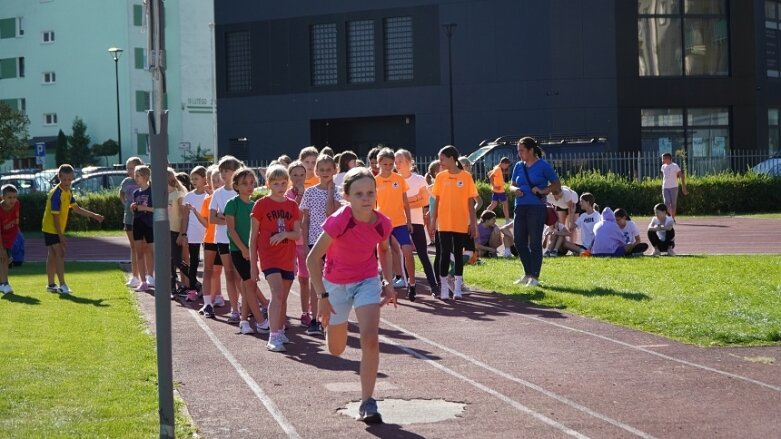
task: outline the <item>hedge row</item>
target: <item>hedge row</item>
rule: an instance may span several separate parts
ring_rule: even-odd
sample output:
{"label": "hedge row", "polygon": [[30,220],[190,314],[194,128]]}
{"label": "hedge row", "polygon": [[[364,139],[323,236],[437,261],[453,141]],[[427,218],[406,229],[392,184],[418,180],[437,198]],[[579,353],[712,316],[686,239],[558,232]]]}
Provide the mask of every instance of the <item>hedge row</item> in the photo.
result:
{"label": "hedge row", "polygon": [[[683,196],[679,191],[678,204],[678,212],[689,215],[713,215],[737,213],[781,212],[781,178],[751,173],[740,174],[730,173],[723,173],[705,176],[687,178],[688,196]],[[586,172],[568,178],[561,183],[581,194],[587,192],[592,193],[600,206],[623,207],[632,215],[653,215],[653,205],[662,202],[661,187],[661,179],[634,180],[610,173]],[[478,190],[486,205],[490,203],[491,188],[488,183],[478,182]],[[502,215],[500,207],[496,214]],[[507,190],[512,204],[512,196]]]}
{"label": "hedge row", "polygon": [[[741,213],[781,212],[781,178],[751,173],[742,174],[725,173],[687,179],[688,196],[678,195],[678,211],[684,214],[695,215]],[[612,173],[604,174],[589,172],[570,177],[561,182],[579,193],[592,192],[600,206],[623,207],[631,214],[649,216],[653,214],[653,206],[661,201],[661,179],[632,180]],[[79,196],[78,201],[81,207],[105,215],[105,221],[100,224],[77,215],[70,215],[68,230],[119,230],[122,226],[123,209],[115,191]],[[34,193],[20,196],[22,230],[40,230],[47,194]],[[491,187],[487,182],[477,181],[478,190],[486,206],[491,202]],[[509,200],[512,206],[513,198],[508,189]],[[501,216],[501,208],[497,208],[497,214]]]}

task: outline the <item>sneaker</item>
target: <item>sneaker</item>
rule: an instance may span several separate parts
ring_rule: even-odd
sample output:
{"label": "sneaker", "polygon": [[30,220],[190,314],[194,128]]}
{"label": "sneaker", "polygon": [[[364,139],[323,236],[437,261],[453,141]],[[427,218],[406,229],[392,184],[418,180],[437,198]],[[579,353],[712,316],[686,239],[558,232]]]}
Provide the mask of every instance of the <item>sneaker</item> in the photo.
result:
{"label": "sneaker", "polygon": [[282,342],[283,344],[287,344],[291,343],[291,342],[287,336],[285,334],[283,328],[283,332],[278,332],[277,334],[279,338]]}
{"label": "sneaker", "polygon": [[187,293],[185,301],[188,302],[193,302],[197,301],[198,297],[197,291],[195,290],[191,290]]}
{"label": "sneaker", "polygon": [[509,248],[505,248],[504,251],[504,255],[502,255],[506,258],[510,258],[513,257]]}
{"label": "sneaker", "polygon": [[214,300],[214,306],[217,307],[221,307],[225,306],[225,302],[223,297],[221,295],[217,295]]}
{"label": "sneaker", "polygon": [[669,250],[668,248],[667,255],[670,256],[676,256],[676,255],[675,251],[671,248]]}
{"label": "sneaker", "polygon": [[261,334],[266,334],[270,333],[269,321],[266,318],[263,322],[259,323],[256,324],[256,331]]}
{"label": "sneaker", "polygon": [[536,287],[540,286],[540,282],[536,279],[532,277],[530,277],[526,285],[528,287]]}
{"label": "sneaker", "polygon": [[227,320],[227,322],[233,324],[238,323],[241,321],[240,314],[239,312],[231,312]]}
{"label": "sneaker", "polygon": [[440,291],[439,298],[440,300],[447,301],[450,299],[450,291],[449,286],[443,284],[443,285]]}
{"label": "sneaker", "polygon": [[282,340],[279,333],[275,333],[270,335],[269,339],[266,346],[267,350],[274,352],[282,352],[287,351]]}
{"label": "sneaker", "polygon": [[60,285],[58,289],[60,294],[65,295],[70,295],[71,293],[71,291],[67,285],[67,284],[64,283]]}
{"label": "sneaker", "polygon": [[377,402],[372,398],[370,398],[363,402],[362,402],[359,408],[359,413],[357,419],[358,420],[368,424],[378,424],[382,423],[382,418],[377,408]]}
{"label": "sneaker", "polygon": [[544,250],[543,257],[549,257],[551,256],[551,252],[550,250],[546,250],[545,252]]}
{"label": "sneaker", "polygon": [[59,292],[59,290],[56,284],[51,284],[47,286],[47,292]]}
{"label": "sneaker", "polygon": [[655,248],[653,254],[652,252],[652,256],[659,256],[661,255],[661,251]]}
{"label": "sneaker", "polygon": [[241,334],[253,334],[256,332],[255,331],[250,324],[250,322],[246,320],[241,320],[239,324],[239,327]]}
{"label": "sneaker", "polygon": [[4,285],[0,285],[0,293],[5,294],[7,294],[11,292],[9,284],[2,284]]}
{"label": "sneaker", "polygon": [[150,289],[150,287],[148,283],[146,282],[141,282],[135,289],[135,291],[140,292],[144,292]]}
{"label": "sneaker", "polygon": [[412,302],[414,302],[416,300],[416,296],[415,285],[412,285],[407,288],[407,299]]}
{"label": "sneaker", "polygon": [[206,318],[210,318],[214,319],[215,318],[215,314],[213,308],[211,304],[209,304],[203,307],[203,313]]}
{"label": "sneaker", "polygon": [[176,296],[185,298],[187,297],[189,293],[189,289],[183,286],[180,286],[180,287],[173,289],[172,290]]}
{"label": "sneaker", "polygon": [[153,276],[147,275],[146,278],[146,282],[150,288],[155,286],[155,280]]}
{"label": "sneaker", "polygon": [[439,298],[438,297],[440,293],[440,289],[439,285],[433,284],[430,287],[432,297],[437,298]]}
{"label": "sneaker", "polygon": [[405,279],[402,277],[401,277],[394,280],[393,285],[394,288],[405,288],[407,287],[407,283]]}
{"label": "sneaker", "polygon": [[521,278],[520,278],[513,282],[513,284],[518,285],[524,285],[524,286],[528,283],[529,279],[529,275],[525,275]]}
{"label": "sneaker", "polygon": [[323,334],[322,326],[321,325],[318,321],[313,319],[308,328],[306,329],[305,333],[308,335],[315,335],[322,336]]}
{"label": "sneaker", "polygon": [[136,288],[142,282],[136,277],[134,276],[129,279],[129,281],[125,285],[131,288]]}
{"label": "sneaker", "polygon": [[312,319],[309,313],[308,312],[306,313],[302,313],[300,319],[301,326],[308,327],[311,323]]}

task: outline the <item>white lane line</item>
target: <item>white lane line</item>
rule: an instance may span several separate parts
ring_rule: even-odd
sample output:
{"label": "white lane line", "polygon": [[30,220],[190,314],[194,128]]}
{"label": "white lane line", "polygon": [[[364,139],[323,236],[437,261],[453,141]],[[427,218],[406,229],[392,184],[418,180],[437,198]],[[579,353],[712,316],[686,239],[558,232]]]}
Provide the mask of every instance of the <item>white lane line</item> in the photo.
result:
{"label": "white lane line", "polygon": [[[576,402],[557,394],[547,390],[540,386],[530,382],[506,373],[476,359],[460,352],[435,342],[424,337],[381,318],[382,323],[417,339],[438,349],[459,357],[473,364],[505,379],[515,382],[538,392],[548,397],[556,400],[577,410],[587,414],[640,437],[647,439],[652,439],[653,436],[624,423],[592,410]],[[411,353],[417,357],[423,359],[426,357],[402,346],[397,343],[392,343],[406,352]],[[446,368],[426,358],[432,365],[445,370]],[[476,386],[470,379],[459,375],[460,378]],[[388,337],[380,336],[386,340]]]}
{"label": "white lane line", "polygon": [[[585,330],[576,328],[553,322],[548,321],[544,319],[520,313],[515,313],[519,316],[550,325],[571,331],[591,336],[623,346],[627,348],[639,351],[671,361],[707,371],[753,384],[781,393],[781,387],[744,376],[725,371],[674,357],[651,350],[644,347],[635,345]],[[498,308],[506,311],[506,308]]]}
{"label": "white lane line", "polygon": [[388,344],[392,345],[405,352],[425,362],[431,366],[459,379],[497,398],[510,405],[516,409],[538,420],[573,437],[584,439],[589,437],[564,425],[535,411],[499,392],[467,377],[438,363],[432,359],[385,336],[380,335],[379,339]]}
{"label": "white lane line", "polygon": [[234,368],[238,374],[253,392],[287,435],[290,438],[300,439],[301,437],[290,422],[286,418],[282,413],[278,406],[268,396],[240,363],[219,340],[210,328],[206,324],[203,318],[199,316],[197,312],[189,309],[189,313],[207,335],[222,354]]}

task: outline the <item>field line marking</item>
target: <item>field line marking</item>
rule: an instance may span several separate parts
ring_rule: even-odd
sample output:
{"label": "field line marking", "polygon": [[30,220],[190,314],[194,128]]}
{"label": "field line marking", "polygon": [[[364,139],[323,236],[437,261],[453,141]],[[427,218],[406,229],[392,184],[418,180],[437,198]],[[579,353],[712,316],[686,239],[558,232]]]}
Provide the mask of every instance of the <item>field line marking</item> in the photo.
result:
{"label": "field line marking", "polygon": [[233,367],[239,375],[276,421],[285,432],[289,438],[300,439],[301,437],[297,432],[292,424],[288,421],[279,408],[274,402],[262,389],[241,364],[230,352],[217,337],[195,310],[187,310],[193,318],[210,339],[220,352]]}

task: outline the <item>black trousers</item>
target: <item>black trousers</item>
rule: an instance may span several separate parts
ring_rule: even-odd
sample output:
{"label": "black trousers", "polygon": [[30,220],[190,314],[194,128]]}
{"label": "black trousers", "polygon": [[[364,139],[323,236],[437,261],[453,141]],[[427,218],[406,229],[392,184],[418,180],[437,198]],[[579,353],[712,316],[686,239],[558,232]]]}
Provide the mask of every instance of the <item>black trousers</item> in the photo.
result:
{"label": "black trousers", "polygon": [[660,240],[656,232],[651,230],[647,233],[649,241],[651,242],[652,246],[658,248],[660,252],[665,252],[669,249],[675,247],[675,243],[674,241],[675,235],[674,228],[666,232],[666,236],[664,241]]}
{"label": "black trousers", "polygon": [[430,286],[438,285],[438,278],[436,276],[427,252],[427,239],[425,227],[421,224],[413,224],[413,232],[411,236],[414,244],[415,250],[422,265],[427,279]]}
{"label": "black trousers", "polygon": [[441,277],[445,277],[449,275],[450,261],[450,255],[453,254],[454,260],[454,274],[462,277],[464,264],[463,257],[463,252],[466,241],[469,237],[468,233],[448,232],[437,232],[437,241],[439,248],[439,272]]}

